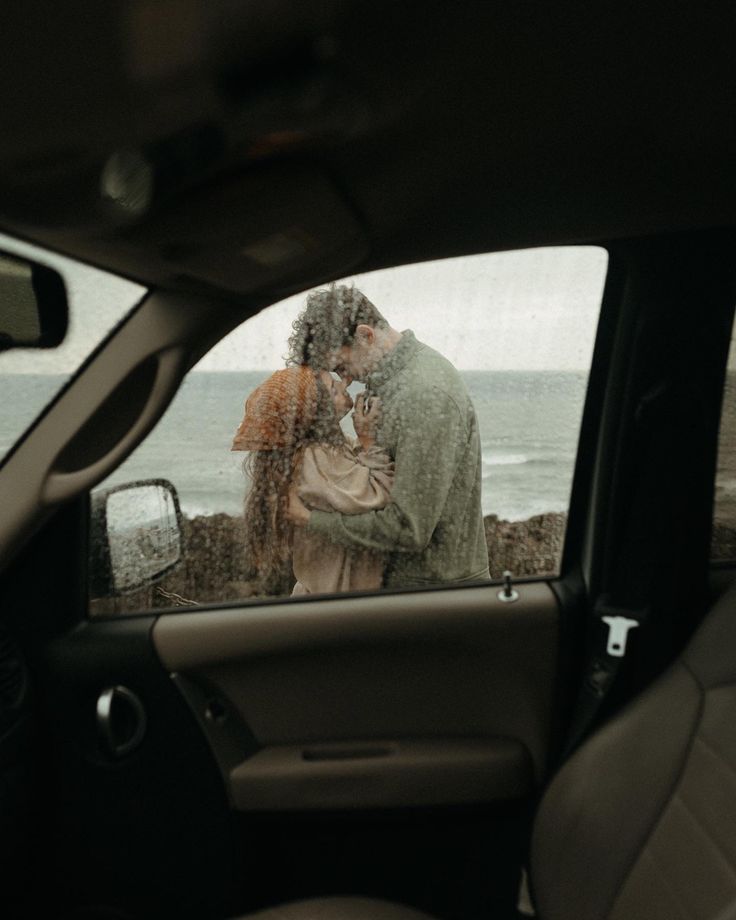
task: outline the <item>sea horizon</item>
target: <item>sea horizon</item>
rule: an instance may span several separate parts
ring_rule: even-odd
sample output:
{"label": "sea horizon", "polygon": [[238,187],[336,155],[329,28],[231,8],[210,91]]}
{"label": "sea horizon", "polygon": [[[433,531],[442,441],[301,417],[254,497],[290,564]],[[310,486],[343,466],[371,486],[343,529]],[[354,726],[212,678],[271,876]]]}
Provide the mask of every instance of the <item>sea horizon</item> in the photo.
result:
{"label": "sea horizon", "polygon": [[[567,510],[588,373],[574,370],[498,371],[461,369],[461,373],[476,407],[481,435],[483,514],[495,514],[502,520],[524,520],[539,514]],[[267,369],[231,370],[196,370],[187,375],[168,410],[145,441],[98,489],[144,478],[166,478],[177,488],[183,512],[189,517],[218,513],[240,515],[247,483],[242,468],[243,455],[229,451],[232,437],[240,421],[246,395],[271,372]],[[64,383],[64,375],[0,374],[0,386],[6,398],[0,401],[0,451],[5,451]],[[18,424],[24,413],[26,424]]]}

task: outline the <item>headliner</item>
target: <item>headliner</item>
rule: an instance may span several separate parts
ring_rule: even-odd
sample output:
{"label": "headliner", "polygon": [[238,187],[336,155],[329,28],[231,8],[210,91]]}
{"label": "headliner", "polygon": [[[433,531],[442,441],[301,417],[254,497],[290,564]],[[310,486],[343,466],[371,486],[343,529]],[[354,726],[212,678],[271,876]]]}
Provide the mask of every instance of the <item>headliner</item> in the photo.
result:
{"label": "headliner", "polygon": [[[267,2],[240,4],[223,0],[143,0],[113,5],[78,0],[64,4],[8,4],[0,117],[0,228],[148,284],[233,296],[268,291],[275,296],[328,277],[392,264],[495,249],[610,239],[733,224],[736,220],[736,70],[733,66],[734,5],[716,3],[714,11],[668,4],[548,4],[360,2]],[[138,214],[102,198],[99,180],[112,155],[124,151],[129,179],[141,162],[152,177],[150,202]]]}

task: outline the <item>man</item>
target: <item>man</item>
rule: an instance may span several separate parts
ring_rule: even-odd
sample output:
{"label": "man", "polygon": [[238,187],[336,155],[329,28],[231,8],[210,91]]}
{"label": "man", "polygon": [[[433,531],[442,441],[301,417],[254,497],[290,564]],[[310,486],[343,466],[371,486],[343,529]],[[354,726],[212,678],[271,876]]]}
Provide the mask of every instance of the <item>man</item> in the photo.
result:
{"label": "man", "polygon": [[381,419],[376,441],[395,460],[395,479],[390,503],[381,510],[351,515],[308,510],[295,495],[290,504],[290,519],[298,526],[306,526],[309,532],[345,546],[362,547],[389,554],[383,582],[386,587],[423,586],[489,579],[489,571],[481,504],[481,458],[478,425],[474,407],[457,370],[440,353],[418,341],[410,330],[400,332],[392,328],[363,293],[345,285],[310,293],[305,309],[295,322],[289,343],[291,362],[336,371],[344,380],[365,382],[368,399],[375,395],[381,399]]}

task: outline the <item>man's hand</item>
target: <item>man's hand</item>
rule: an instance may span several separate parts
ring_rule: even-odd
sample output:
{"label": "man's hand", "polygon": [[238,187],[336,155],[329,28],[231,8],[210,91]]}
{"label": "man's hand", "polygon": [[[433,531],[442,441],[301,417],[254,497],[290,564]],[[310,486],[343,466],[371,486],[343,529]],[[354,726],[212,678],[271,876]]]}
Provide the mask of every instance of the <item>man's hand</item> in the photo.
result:
{"label": "man's hand", "polygon": [[381,414],[381,400],[377,397],[370,397],[368,411],[365,413],[365,392],[361,392],[356,398],[353,416],[353,424],[359,441],[363,449],[367,450],[374,445]]}
{"label": "man's hand", "polygon": [[289,490],[289,499],[286,514],[287,520],[292,524],[296,526],[306,526],[309,522],[311,512],[303,503],[298,494],[298,486],[294,483]]}

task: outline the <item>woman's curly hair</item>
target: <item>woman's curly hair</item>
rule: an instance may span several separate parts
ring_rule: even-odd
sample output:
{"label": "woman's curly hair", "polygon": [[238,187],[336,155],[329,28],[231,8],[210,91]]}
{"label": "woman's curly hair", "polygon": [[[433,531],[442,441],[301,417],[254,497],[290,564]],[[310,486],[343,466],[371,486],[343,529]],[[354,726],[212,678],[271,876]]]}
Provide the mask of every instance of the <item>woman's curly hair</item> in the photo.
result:
{"label": "woman's curly hair", "polygon": [[331,284],[328,288],[313,290],[308,296],[305,308],[292,324],[292,333],[288,341],[289,351],[287,363],[291,365],[309,365],[318,369],[330,369],[331,358],[342,346],[352,344],[357,326],[363,324],[376,328],[388,328],[388,323],[378,310],[364,294],[353,286]]}
{"label": "woman's curly hair", "polygon": [[295,416],[293,420],[293,436],[286,447],[267,450],[252,450],[244,458],[243,468],[251,483],[244,501],[245,535],[245,553],[250,568],[249,577],[257,583],[259,593],[288,593],[293,583],[291,564],[293,527],[286,518],[289,488],[298,473],[305,448],[311,444],[340,445],[346,443],[336,415],[331,395],[320,379],[316,376],[317,398],[315,410],[306,417]]}

